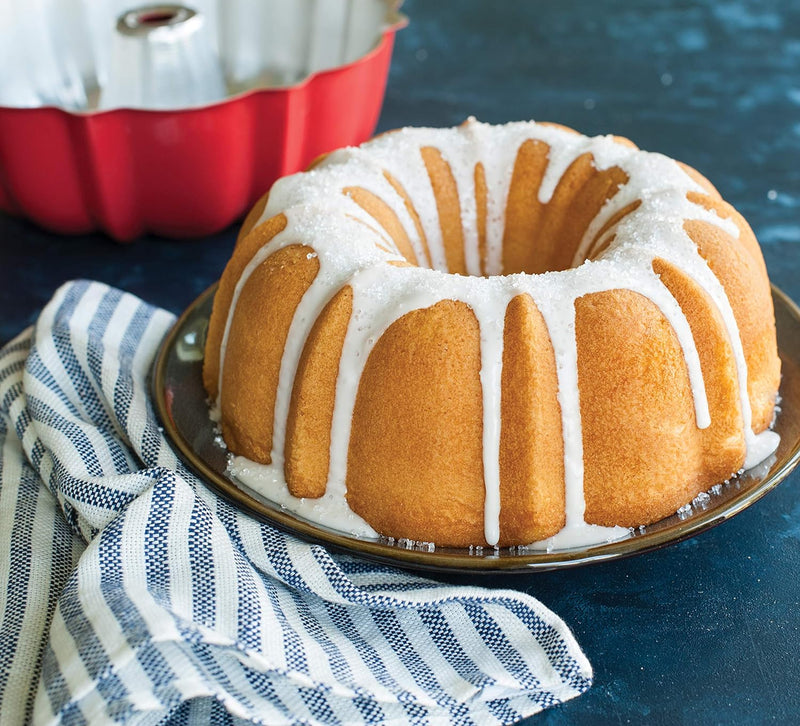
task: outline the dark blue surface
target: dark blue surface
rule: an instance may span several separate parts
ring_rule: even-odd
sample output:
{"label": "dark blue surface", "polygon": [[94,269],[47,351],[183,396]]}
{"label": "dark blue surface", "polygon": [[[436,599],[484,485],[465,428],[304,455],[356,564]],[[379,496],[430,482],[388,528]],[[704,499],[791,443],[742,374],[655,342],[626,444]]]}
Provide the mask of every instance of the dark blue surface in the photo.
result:
{"label": "dark blue surface", "polygon": [[[765,2],[516,2],[407,0],[404,9],[412,24],[399,34],[380,129],[406,125],[452,125],[470,115],[492,122],[533,118],[562,122],[588,134],[611,133],[627,136],[644,149],[660,151],[698,167],[749,220],[761,242],[772,280],[796,301],[800,295],[800,2]],[[650,723],[660,724],[800,722],[800,497],[796,473],[760,502],[720,527],[679,545],[632,559],[568,572],[483,579],[485,585],[521,588],[540,598],[571,626],[595,668],[595,686],[585,695],[534,719],[545,724]],[[23,221],[0,217],[0,340],[7,340],[32,320],[60,282],[77,276],[104,280],[178,313],[219,274],[233,247],[235,229],[208,239],[186,242],[146,239],[125,247],[101,237],[59,238]]]}

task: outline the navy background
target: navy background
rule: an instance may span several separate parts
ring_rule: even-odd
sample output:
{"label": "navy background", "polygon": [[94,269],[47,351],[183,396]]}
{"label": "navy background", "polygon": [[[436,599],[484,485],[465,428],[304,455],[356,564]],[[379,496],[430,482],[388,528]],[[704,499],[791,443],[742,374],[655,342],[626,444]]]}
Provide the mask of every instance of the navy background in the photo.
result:
{"label": "navy background", "polygon": [[[379,131],[403,125],[454,125],[471,115],[489,123],[534,118],[567,124],[587,134],[610,133],[627,136],[643,148],[662,152],[697,166],[748,219],[760,239],[772,281],[797,301],[800,294],[800,2],[748,0],[657,2],[561,0],[557,3],[474,0],[407,0],[403,8],[412,23],[399,33]],[[798,612],[800,601],[800,475],[795,474],[760,502],[722,526],[681,544],[631,559],[561,573],[483,578],[482,584],[523,589],[541,599],[570,625],[595,668],[595,686],[585,695],[536,717],[543,724],[650,723],[659,724],[800,722],[800,635]],[[27,222],[0,214],[0,341],[6,341],[32,321],[60,283],[78,276],[105,281],[178,313],[218,276],[233,247],[235,228],[205,239],[175,242],[149,237],[123,247],[99,235],[66,239],[43,231]]]}

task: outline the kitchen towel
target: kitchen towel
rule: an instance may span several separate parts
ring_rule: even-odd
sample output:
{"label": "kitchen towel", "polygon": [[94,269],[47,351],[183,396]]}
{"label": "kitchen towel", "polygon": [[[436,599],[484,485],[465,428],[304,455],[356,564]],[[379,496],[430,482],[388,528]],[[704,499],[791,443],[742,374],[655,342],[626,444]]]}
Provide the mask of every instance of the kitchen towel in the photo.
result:
{"label": "kitchen towel", "polygon": [[160,429],[149,396],[149,374],[156,351],[175,317],[126,293],[96,282],[76,281],[60,288],[34,325],[0,350],[0,721],[4,724],[166,723],[363,724],[507,724],[582,693],[591,685],[592,669],[566,625],[536,599],[516,591],[447,585],[398,569],[326,551],[248,517],[211,490],[180,462]]}

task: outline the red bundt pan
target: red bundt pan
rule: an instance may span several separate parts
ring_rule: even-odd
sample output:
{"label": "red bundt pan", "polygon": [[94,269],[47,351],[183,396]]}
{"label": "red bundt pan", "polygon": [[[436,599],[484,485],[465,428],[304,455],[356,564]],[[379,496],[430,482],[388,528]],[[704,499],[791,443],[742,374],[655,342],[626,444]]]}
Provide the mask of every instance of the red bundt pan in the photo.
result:
{"label": "red bundt pan", "polygon": [[304,169],[316,156],[345,145],[356,145],[369,138],[375,129],[384,97],[395,32],[407,23],[400,15],[395,23],[385,29],[376,47],[352,63],[316,73],[290,87],[253,90],[208,106],[175,110],[145,110],[121,109],[78,114],[51,106],[36,108],[0,107],[0,209],[28,218],[51,231],[70,234],[101,231],[120,241],[130,241],[146,232],[179,239],[216,233],[242,216],[278,177]]}

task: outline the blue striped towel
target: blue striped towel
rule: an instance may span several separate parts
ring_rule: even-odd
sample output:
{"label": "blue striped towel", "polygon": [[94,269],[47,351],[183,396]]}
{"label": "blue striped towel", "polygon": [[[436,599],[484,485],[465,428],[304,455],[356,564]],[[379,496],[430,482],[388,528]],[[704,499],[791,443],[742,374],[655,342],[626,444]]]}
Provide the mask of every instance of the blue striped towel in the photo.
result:
{"label": "blue striped towel", "polygon": [[245,516],[207,488],[182,465],[160,431],[148,395],[148,375],[157,347],[174,320],[172,315],[99,283],[75,282],[61,287],[35,324],[0,351],[0,635],[0,723],[168,723],[349,724],[398,723],[510,723],[582,693],[591,684],[591,668],[565,624],[536,600],[517,591],[447,586],[392,568],[329,553]]}

